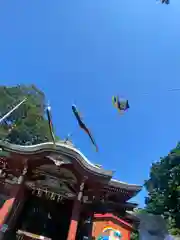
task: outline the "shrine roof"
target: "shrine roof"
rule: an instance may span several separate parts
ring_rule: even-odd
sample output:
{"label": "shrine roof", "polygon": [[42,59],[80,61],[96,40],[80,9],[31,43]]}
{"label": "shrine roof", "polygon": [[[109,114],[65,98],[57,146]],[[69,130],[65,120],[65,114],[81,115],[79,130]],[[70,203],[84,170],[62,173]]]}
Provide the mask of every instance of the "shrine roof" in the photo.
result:
{"label": "shrine roof", "polygon": [[1,141],[0,142],[0,150],[9,152],[11,154],[16,153],[14,154],[27,155],[35,155],[43,153],[50,152],[63,155],[73,159],[79,163],[82,167],[93,174],[97,175],[97,176],[105,178],[109,181],[105,188],[117,190],[118,189],[123,189],[127,191],[134,192],[133,196],[134,195],[136,195],[142,188],[143,187],[135,184],[129,184],[112,178],[114,172],[110,170],[106,170],[102,168],[88,160],[81,152],[81,151],[74,147],[71,143],[63,141],[56,142],[56,146],[55,144],[51,142],[47,142],[35,145],[29,145],[27,146],[11,144],[7,142]]}
{"label": "shrine roof", "polygon": [[123,189],[130,190],[140,191],[142,188],[142,186],[135,184],[131,184],[121,181],[112,178],[110,182],[109,181],[109,185],[115,187]]}

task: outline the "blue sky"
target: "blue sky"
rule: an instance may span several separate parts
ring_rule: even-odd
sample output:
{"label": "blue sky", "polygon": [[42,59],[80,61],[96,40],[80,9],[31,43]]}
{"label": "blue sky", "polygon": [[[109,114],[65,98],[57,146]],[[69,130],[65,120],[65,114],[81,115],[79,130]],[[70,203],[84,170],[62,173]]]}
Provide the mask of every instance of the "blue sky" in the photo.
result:
{"label": "blue sky", "polygon": [[[180,137],[179,129],[180,115],[179,108],[180,92],[171,93],[166,90],[180,86],[180,0],[172,0],[169,6],[157,4],[155,0],[68,0],[49,0],[13,1],[7,0],[0,2],[0,84],[11,85],[22,83],[34,83],[45,92],[52,106],[53,118],[57,134],[61,137],[66,137],[69,132],[74,132],[73,139],[75,144],[92,162],[101,164],[107,169],[116,170],[115,177],[120,180],[132,183],[142,184],[148,176],[150,166],[152,162],[167,154],[169,150],[175,146]],[[95,152],[87,136],[79,130],[71,111],[71,105],[74,101],[77,104],[86,122],[90,128],[99,146],[99,153]],[[112,94],[118,94],[129,99],[131,108],[124,116],[120,116],[112,106],[111,100]],[[142,191],[135,199],[143,207],[145,191]]]}

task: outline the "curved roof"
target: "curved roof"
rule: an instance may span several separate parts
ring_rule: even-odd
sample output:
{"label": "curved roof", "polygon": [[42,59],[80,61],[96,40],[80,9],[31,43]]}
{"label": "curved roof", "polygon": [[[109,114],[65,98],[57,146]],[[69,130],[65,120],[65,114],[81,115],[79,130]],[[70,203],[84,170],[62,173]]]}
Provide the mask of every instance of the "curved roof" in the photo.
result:
{"label": "curved roof", "polygon": [[129,190],[133,191],[131,190],[140,191],[142,188],[142,186],[135,184],[131,184],[124,182],[114,179],[111,179],[111,181],[109,183],[110,186],[119,188]]}
{"label": "curved roof", "polygon": [[85,169],[93,173],[94,174],[101,176],[110,180],[108,184],[109,187],[116,188],[125,189],[130,191],[137,192],[141,190],[142,186],[131,184],[126,183],[113,179],[111,179],[113,174],[113,171],[106,170],[96,165],[91,162],[77,149],[71,144],[71,145],[64,142],[56,142],[55,146],[53,142],[47,142],[35,145],[26,146],[11,144],[7,142],[1,141],[0,142],[0,148],[11,153],[15,153],[25,155],[29,155],[41,153],[46,152],[52,152],[62,154],[67,156],[70,157],[75,160]]}

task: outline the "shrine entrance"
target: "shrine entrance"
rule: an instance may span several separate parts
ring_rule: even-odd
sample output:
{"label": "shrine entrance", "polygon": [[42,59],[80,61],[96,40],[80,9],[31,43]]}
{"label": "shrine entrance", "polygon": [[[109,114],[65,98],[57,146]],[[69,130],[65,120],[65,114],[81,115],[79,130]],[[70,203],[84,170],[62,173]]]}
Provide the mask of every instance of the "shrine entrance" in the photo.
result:
{"label": "shrine entrance", "polygon": [[[29,233],[34,234],[45,237],[52,240],[66,240],[68,232],[72,212],[73,200],[68,200],[66,199],[59,202],[54,201],[46,198],[47,197],[40,197],[30,194],[27,200],[21,213],[19,218],[17,221],[16,231],[20,230],[21,233],[25,231]],[[33,238],[33,236],[29,236],[29,238],[25,237],[19,239],[39,239],[37,238]]]}

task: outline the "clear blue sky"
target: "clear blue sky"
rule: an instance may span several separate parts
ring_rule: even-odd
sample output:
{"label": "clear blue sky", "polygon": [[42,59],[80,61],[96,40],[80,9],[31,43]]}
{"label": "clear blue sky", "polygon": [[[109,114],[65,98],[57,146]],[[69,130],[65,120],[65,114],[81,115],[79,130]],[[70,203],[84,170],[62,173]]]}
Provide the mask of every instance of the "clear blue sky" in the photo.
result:
{"label": "clear blue sky", "polygon": [[[34,83],[45,92],[52,106],[53,118],[57,134],[61,137],[65,137],[70,132],[74,132],[73,139],[76,145],[92,162],[102,164],[104,168],[116,170],[115,178],[132,183],[142,184],[148,176],[150,166],[152,162],[167,154],[169,150],[175,146],[180,137],[180,113],[179,109],[180,93],[168,93],[166,89],[180,87],[180,0],[171,0],[171,5],[156,4],[156,0],[52,0],[36,0],[26,1],[22,0],[14,1],[6,0],[0,2],[0,84],[10,85],[21,83]],[[71,105],[74,101],[80,109],[85,120],[92,131],[99,146],[99,153],[95,153],[87,136],[79,130],[71,112]],[[116,93],[128,98],[131,105],[129,112],[123,116],[119,116],[116,110],[112,107],[111,100],[112,95]],[[135,197],[142,207],[144,202],[145,190]],[[149,95],[143,95],[146,91]]]}

